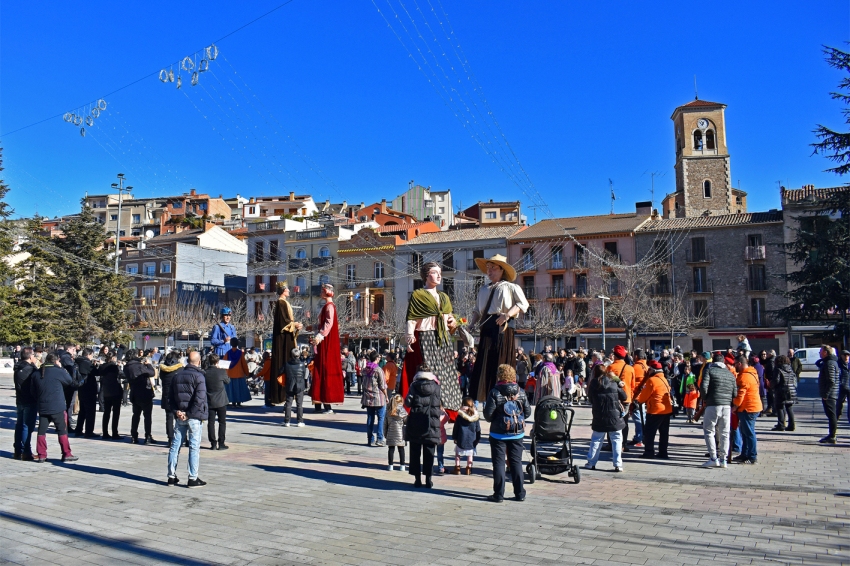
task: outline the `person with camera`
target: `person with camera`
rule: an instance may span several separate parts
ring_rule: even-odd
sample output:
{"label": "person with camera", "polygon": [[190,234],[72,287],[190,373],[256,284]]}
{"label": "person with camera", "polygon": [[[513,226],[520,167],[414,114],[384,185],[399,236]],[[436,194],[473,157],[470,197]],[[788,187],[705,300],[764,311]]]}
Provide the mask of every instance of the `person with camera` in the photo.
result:
{"label": "person with camera", "polygon": [[495,386],[489,391],[484,409],[484,418],[491,423],[489,438],[493,471],[494,493],[486,498],[492,502],[502,502],[504,498],[505,482],[505,465],[506,459],[511,472],[514,493],[516,501],[525,501],[526,493],[523,486],[524,478],[522,467],[523,441],[525,435],[524,424],[531,415],[531,408],[525,393],[517,384],[515,368],[507,364],[500,364],[497,369]]}
{"label": "person with camera", "polygon": [[153,366],[145,360],[139,358],[133,351],[126,353],[126,362],[124,368],[124,375],[130,386],[130,400],[132,404],[131,436],[133,444],[138,444],[138,430],[141,416],[144,415],[145,441],[146,445],[156,443],[151,434],[152,426],[152,416],[153,400],[155,395],[152,382],[155,372]]}

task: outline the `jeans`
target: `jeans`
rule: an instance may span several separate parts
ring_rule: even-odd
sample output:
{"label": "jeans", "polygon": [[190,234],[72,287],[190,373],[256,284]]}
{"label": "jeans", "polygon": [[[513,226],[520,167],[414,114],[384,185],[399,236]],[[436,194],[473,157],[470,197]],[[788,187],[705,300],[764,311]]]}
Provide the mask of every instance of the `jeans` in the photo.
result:
{"label": "jeans", "polygon": [[822,399],[823,408],[828,420],[828,437],[835,438],[837,431],[837,426],[838,416],[836,403],[836,399]]}
{"label": "jeans", "polygon": [[[383,442],[384,438],[384,423],[386,411],[386,406],[380,406],[378,407],[366,407],[367,411],[367,439],[369,444],[372,445],[374,433],[377,432],[377,442]],[[377,419],[377,426],[375,422]]]}
{"label": "jeans", "polygon": [[144,422],[145,438],[151,437],[152,423],[152,413],[153,405],[152,400],[145,402],[136,402],[132,404],[131,435],[133,439],[138,439],[138,431],[139,425],[142,415],[144,416]]}
{"label": "jeans", "polygon": [[357,385],[357,378],[355,372],[345,372],[345,383],[346,393],[350,394],[352,387]]}
{"label": "jeans", "polygon": [[297,414],[297,422],[303,422],[303,402],[304,392],[302,391],[295,394],[296,395],[287,394],[285,402],[284,413],[284,423],[290,423],[292,401],[294,397],[296,402]]}
{"label": "jeans", "polygon": [[706,406],[703,417],[704,439],[711,459],[718,459],[725,462],[729,451],[729,438],[731,419],[731,406],[724,405],[722,406]]}
{"label": "jeans", "polygon": [[730,439],[731,447],[731,451],[735,452],[740,454],[742,450],[742,439],[739,427],[731,431],[731,441]]}
{"label": "jeans", "polygon": [[[782,401],[776,403],[776,409],[778,422],[779,426],[786,429],[795,429],[795,417],[793,409],[793,403],[789,402],[780,402]],[[787,418],[787,425],[786,422],[786,416]]]}
{"label": "jeans", "polygon": [[599,459],[601,452],[601,448],[606,435],[609,433],[612,445],[612,457],[614,468],[622,468],[622,446],[623,436],[622,431],[616,431],[608,433],[602,432],[592,431],[587,458],[587,464],[591,466],[595,466]]}
{"label": "jeans", "polygon": [[[207,429],[208,439],[214,447],[218,441],[219,445],[225,445],[226,427],[226,416],[227,406],[223,407],[215,408],[209,408]],[[218,438],[216,438],[216,418],[218,421]]]}
{"label": "jeans", "polygon": [[644,454],[649,457],[654,456],[655,440],[656,432],[659,437],[658,448],[658,457],[667,457],[668,453],[669,429],[671,414],[648,414],[646,418],[646,423],[644,429]]}
{"label": "jeans", "polygon": [[189,456],[188,461],[189,479],[197,479],[199,466],[199,450],[201,439],[201,421],[197,419],[188,419],[182,421],[178,419],[175,424],[174,436],[171,445],[168,457],[168,477],[171,478],[177,477],[176,472],[180,451],[185,435],[188,435],[189,443]]}
{"label": "jeans", "polygon": [[755,423],[759,413],[751,412],[738,412],[739,426],[739,430],[741,434],[742,444],[741,456],[747,459],[757,460],[757,442],[755,428]]}
{"label": "jeans", "polygon": [[633,439],[634,443],[643,442],[643,429],[645,418],[645,408],[643,404],[636,404],[635,409],[631,416],[633,422],[635,427],[635,433]]}
{"label": "jeans", "polygon": [[437,456],[437,463],[439,469],[444,469],[444,452],[445,444],[438,444],[436,452]]}
{"label": "jeans", "polygon": [[31,437],[35,429],[37,413],[37,405],[33,404],[31,405],[17,405],[16,408],[17,415],[14,434],[14,454],[32,456]]}
{"label": "jeans", "polygon": [[[525,490],[523,486],[524,480],[522,465],[523,439],[509,440],[501,440],[490,437],[491,457],[493,467],[494,495],[500,498],[504,498],[505,484],[505,468],[506,458],[510,468],[514,493],[515,496],[525,496]],[[619,432],[610,434],[620,434]]]}
{"label": "jeans", "polygon": [[410,443],[410,460],[409,473],[415,477],[417,481],[420,481],[420,474],[424,473],[426,480],[430,479],[432,475],[435,448],[435,444],[422,444],[412,441]]}

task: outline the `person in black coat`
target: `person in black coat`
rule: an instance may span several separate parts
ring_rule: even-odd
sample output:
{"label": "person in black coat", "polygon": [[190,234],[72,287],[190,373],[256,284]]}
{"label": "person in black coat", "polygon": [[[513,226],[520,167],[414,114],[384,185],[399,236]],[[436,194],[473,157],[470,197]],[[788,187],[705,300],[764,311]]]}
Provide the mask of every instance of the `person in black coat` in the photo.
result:
{"label": "person in black coat", "polygon": [[797,378],[789,358],[785,356],[778,356],[776,360],[773,376],[771,380],[773,395],[774,407],[777,413],[778,423],[772,430],[779,431],[795,431],[795,421],[793,407],[797,400]]}
{"label": "person in black coat", "polygon": [[[205,371],[205,378],[209,416],[207,425],[208,429],[208,438],[211,444],[210,450],[225,450],[229,447],[225,444],[226,426],[226,414],[228,399],[225,386],[231,382],[226,370],[218,367],[219,357],[215,354],[210,354],[207,358],[207,367]],[[218,437],[216,437],[215,419],[218,418]]]}
{"label": "person in black coat", "polygon": [[155,444],[151,433],[153,400],[155,395],[150,378],[155,377],[155,369],[148,363],[144,363],[132,349],[125,356],[126,362],[124,368],[124,375],[130,386],[130,400],[132,404],[133,415],[131,422],[131,436],[133,444],[139,444],[138,433],[139,423],[142,415],[144,416],[145,444]]}
{"label": "person in black coat", "polygon": [[436,377],[424,362],[418,369],[412,382],[404,405],[409,408],[407,425],[405,431],[405,438],[410,444],[411,451],[409,473],[415,477],[414,487],[422,487],[421,474],[425,474],[425,486],[430,489],[433,485],[431,480],[435,450],[441,439],[441,389]]}
{"label": "person in black coat", "polygon": [[166,417],[166,429],[169,445],[173,437],[174,429],[174,413],[171,405],[170,394],[172,381],[177,372],[183,368],[183,364],[180,361],[179,351],[173,350],[165,356],[164,360],[159,367],[162,389],[161,408],[165,411]]}
{"label": "person in black coat", "polygon": [[80,403],[80,407],[74,434],[79,437],[84,431],[86,439],[95,437],[94,428],[97,406],[98,384],[96,378],[92,373],[94,369],[93,362],[93,350],[86,347],[75,361],[81,386],[78,390],[78,396]]}
{"label": "person in black coat", "polygon": [[61,450],[63,462],[71,462],[79,459],[72,454],[68,438],[67,425],[67,409],[65,398],[65,389],[75,389],[80,385],[65,369],[60,366],[57,357],[53,354],[48,354],[45,359],[45,363],[36,375],[31,376],[31,392],[36,399],[39,415],[39,424],[37,440],[37,462],[44,463],[47,459],[47,447],[46,434],[48,426],[52,422],[56,429]]}
{"label": "person in black coat", "polygon": [[20,358],[14,366],[14,382],[16,398],[16,420],[14,436],[14,459],[30,461],[34,460],[31,445],[31,437],[34,430],[37,416],[37,399],[31,391],[31,376],[38,371],[31,347],[24,347],[20,353]]}
{"label": "person in black coat", "polygon": [[[118,425],[122,403],[123,389],[121,382],[121,373],[116,361],[116,355],[111,353],[106,355],[105,362],[94,368],[92,374],[100,377],[101,393],[103,400],[102,438],[106,440],[111,439],[119,440],[123,438],[118,432]],[[112,421],[111,425],[112,435],[109,434],[110,416]]]}
{"label": "person in black coat", "polygon": [[[505,462],[510,467],[515,500],[524,501],[526,494],[523,484],[524,478],[522,467],[523,441],[525,433],[523,424],[531,415],[531,407],[525,393],[516,382],[516,372],[510,365],[503,364],[497,367],[497,382],[488,394],[483,412],[485,420],[491,423],[489,437],[493,470],[494,493],[487,497],[489,501],[497,503],[503,501],[505,486]],[[509,415],[508,402],[521,412],[521,415]],[[509,423],[520,425],[516,431],[509,428]]]}
{"label": "person in black coat", "polygon": [[202,420],[206,420],[208,413],[206,383],[203,371],[200,366],[201,359],[199,351],[191,351],[188,356],[188,364],[173,379],[170,392],[170,401],[177,420],[168,458],[168,485],[173,486],[179,483],[176,472],[180,451],[184,438],[189,437],[189,456],[188,460],[189,474],[188,487],[201,487],[207,484],[198,477]]}
{"label": "person in black coat", "polygon": [[622,447],[625,410],[624,403],[628,399],[623,383],[615,373],[594,377],[588,385],[588,396],[592,406],[592,433],[585,469],[594,469],[601,453],[601,447],[606,435],[610,435],[612,442],[612,458],[615,472],[621,472],[623,468],[622,461]]}
{"label": "person in black coat", "polygon": [[819,440],[820,443],[829,444],[836,444],[836,438],[838,417],[837,412],[837,402],[840,385],[840,368],[835,355],[831,346],[823,345],[820,351],[821,363],[819,367],[818,384],[819,392],[828,422],[828,435]]}
{"label": "person in black coat", "polygon": [[290,361],[286,364],[285,371],[285,375],[286,379],[285,388],[284,426],[290,426],[291,408],[293,398],[296,402],[297,410],[297,427],[304,427],[303,416],[303,396],[307,386],[309,372],[307,368],[307,364],[301,360],[301,353],[299,348],[293,348],[290,353]]}

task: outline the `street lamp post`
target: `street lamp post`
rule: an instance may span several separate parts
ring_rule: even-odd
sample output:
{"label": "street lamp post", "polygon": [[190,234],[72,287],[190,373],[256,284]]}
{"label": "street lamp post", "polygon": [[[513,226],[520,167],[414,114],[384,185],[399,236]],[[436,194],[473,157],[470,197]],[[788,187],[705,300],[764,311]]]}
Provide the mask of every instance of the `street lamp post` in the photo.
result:
{"label": "street lamp post", "polygon": [[[120,182],[111,184],[111,188],[119,190],[119,195],[118,212],[116,220],[116,232],[115,267],[114,265],[115,274],[117,275],[119,271],[120,247],[120,222],[122,207],[122,196],[125,189],[123,186],[125,177],[123,173],[119,173],[117,176]],[[126,189],[128,192],[134,187],[128,186]]]}
{"label": "street lamp post", "polygon": [[601,308],[602,330],[602,347],[603,351],[606,351],[606,338],[605,315],[605,302],[611,298],[604,295],[600,294],[595,297],[601,300]]}

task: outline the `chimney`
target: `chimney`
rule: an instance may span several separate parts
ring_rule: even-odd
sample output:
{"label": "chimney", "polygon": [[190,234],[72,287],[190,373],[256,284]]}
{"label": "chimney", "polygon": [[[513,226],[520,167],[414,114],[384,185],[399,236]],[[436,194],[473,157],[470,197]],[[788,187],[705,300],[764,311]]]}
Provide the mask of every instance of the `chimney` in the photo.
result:
{"label": "chimney", "polygon": [[253,197],[250,197],[249,203],[255,203],[255,197],[251,196]]}
{"label": "chimney", "polygon": [[190,191],[190,195],[194,196],[197,195],[196,189],[191,189]]}
{"label": "chimney", "polygon": [[289,199],[290,201],[294,201],[295,199],[295,193],[296,192],[290,191],[289,195]]}
{"label": "chimney", "polygon": [[386,214],[387,212],[387,203],[386,199],[382,199],[380,209],[382,213]]}
{"label": "chimney", "polygon": [[651,215],[652,209],[652,201],[642,201],[640,202],[636,202],[636,212],[638,216],[647,215]]}

